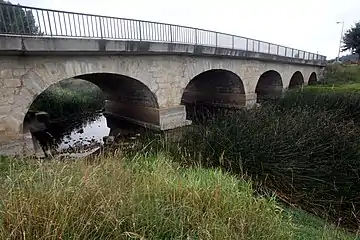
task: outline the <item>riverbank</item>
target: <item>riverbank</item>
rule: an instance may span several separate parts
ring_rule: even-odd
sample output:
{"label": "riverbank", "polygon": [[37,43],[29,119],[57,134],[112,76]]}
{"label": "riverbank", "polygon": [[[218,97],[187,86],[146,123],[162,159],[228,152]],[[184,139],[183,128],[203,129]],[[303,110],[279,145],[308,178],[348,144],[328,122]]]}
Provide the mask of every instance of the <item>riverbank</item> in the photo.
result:
{"label": "riverbank", "polygon": [[90,161],[45,162],[41,163],[27,159],[3,159],[0,163],[0,178],[3,183],[0,187],[0,235],[2,239],[112,239],[126,239],[130,238],[157,239],[254,239],[355,239],[351,236],[322,221],[303,212],[286,209],[278,203],[274,197],[257,195],[250,182],[217,169],[206,169],[199,167],[186,168],[173,161],[167,154],[159,152],[157,155],[137,154],[131,157],[119,155],[100,156]]}

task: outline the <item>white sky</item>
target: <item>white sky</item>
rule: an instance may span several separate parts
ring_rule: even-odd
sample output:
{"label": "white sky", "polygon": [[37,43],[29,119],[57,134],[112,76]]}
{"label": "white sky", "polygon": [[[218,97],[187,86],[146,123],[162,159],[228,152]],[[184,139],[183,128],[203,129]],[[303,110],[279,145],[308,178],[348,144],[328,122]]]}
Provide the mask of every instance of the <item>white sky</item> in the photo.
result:
{"label": "white sky", "polygon": [[308,51],[326,55],[329,60],[337,56],[341,30],[341,24],[336,24],[337,21],[345,21],[345,30],[356,22],[360,20],[360,0],[231,0],[183,0],[179,1],[163,0],[78,0],[9,0],[13,3],[19,3],[24,5],[70,11],[137,19],[170,23],[218,31],[270,42]]}

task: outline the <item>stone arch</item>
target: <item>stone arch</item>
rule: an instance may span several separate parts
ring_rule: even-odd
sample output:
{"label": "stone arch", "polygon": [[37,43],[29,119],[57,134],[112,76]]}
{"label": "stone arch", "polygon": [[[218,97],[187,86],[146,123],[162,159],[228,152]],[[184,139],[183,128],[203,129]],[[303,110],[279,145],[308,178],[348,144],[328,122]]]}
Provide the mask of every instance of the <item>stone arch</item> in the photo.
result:
{"label": "stone arch", "polygon": [[199,106],[209,108],[237,108],[245,106],[246,101],[244,84],[240,77],[232,71],[221,69],[212,69],[203,72],[195,76],[187,85],[182,95],[181,104],[186,106],[188,116],[191,115],[190,111],[193,111],[195,106]]}
{"label": "stone arch", "polygon": [[292,76],[290,80],[290,82],[288,88],[291,89],[301,86],[304,84],[304,79],[303,75],[300,71],[296,71]]}
{"label": "stone arch", "polygon": [[313,71],[310,75],[308,82],[308,85],[312,85],[317,83],[318,79],[317,81],[317,74],[314,72]]}
{"label": "stone arch", "polygon": [[[108,73],[88,73],[72,77],[75,79],[81,79],[92,83],[99,87],[103,91],[106,100],[105,105],[105,111],[117,117],[119,117],[140,122],[154,121],[154,124],[158,123],[158,118],[156,110],[159,108],[156,95],[149,89],[149,87],[139,80],[131,77],[120,74]],[[29,128],[28,120],[31,119],[28,115],[30,106],[35,99],[27,106],[23,121],[22,133],[26,133]],[[54,85],[56,82],[47,88]]]}
{"label": "stone arch", "polygon": [[281,75],[276,71],[275,70],[271,70],[264,72],[260,77],[255,88],[255,92],[257,95],[257,103],[261,102],[279,98],[282,96],[283,88],[283,84]]}

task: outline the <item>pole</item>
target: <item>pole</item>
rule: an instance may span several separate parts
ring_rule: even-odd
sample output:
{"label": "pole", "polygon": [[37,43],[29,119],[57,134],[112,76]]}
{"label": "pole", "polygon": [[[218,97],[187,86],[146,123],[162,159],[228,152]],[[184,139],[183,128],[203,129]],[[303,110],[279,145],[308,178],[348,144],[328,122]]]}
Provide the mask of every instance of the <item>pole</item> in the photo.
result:
{"label": "pole", "polygon": [[337,22],[337,24],[342,23],[342,27],[341,32],[339,46],[338,53],[337,62],[339,62],[339,58],[341,50],[341,46],[343,33],[344,25],[344,21],[340,21],[342,22]]}

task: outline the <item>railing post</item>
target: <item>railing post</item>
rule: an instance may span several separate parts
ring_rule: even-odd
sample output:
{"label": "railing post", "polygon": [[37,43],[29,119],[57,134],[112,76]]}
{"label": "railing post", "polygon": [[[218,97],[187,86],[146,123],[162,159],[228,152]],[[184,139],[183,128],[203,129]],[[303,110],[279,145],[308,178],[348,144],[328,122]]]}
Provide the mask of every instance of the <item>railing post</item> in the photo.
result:
{"label": "railing post", "polygon": [[246,51],[249,51],[248,47],[249,43],[249,39],[247,37],[246,40]]}
{"label": "railing post", "polygon": [[102,26],[102,19],[103,18],[99,17],[99,21],[100,31],[100,38],[103,39],[103,35]]}
{"label": "railing post", "polygon": [[141,23],[142,22],[138,21],[139,34],[139,38],[141,38],[138,40],[142,41],[142,34],[141,27]]}
{"label": "railing post", "polygon": [[233,34],[232,37],[232,49],[236,49],[234,47],[234,42],[235,38]]}
{"label": "railing post", "polygon": [[277,45],[277,55],[279,55],[279,45]]}
{"label": "railing post", "polygon": [[270,42],[268,45],[268,52],[270,55]]}
{"label": "railing post", "polygon": [[50,20],[49,11],[47,11],[48,20],[50,32],[50,36],[53,36],[52,31]]}
{"label": "railing post", "polygon": [[287,57],[287,47],[285,47],[285,57]]}
{"label": "railing post", "polygon": [[215,36],[215,45],[217,49],[218,46],[218,34],[216,31]]}
{"label": "railing post", "polygon": [[170,38],[170,42],[173,43],[172,32],[172,26],[171,25],[167,25],[169,26]]}
{"label": "railing post", "polygon": [[193,29],[195,30],[195,45],[198,45],[198,40],[197,37],[198,39],[197,33],[197,29]]}

